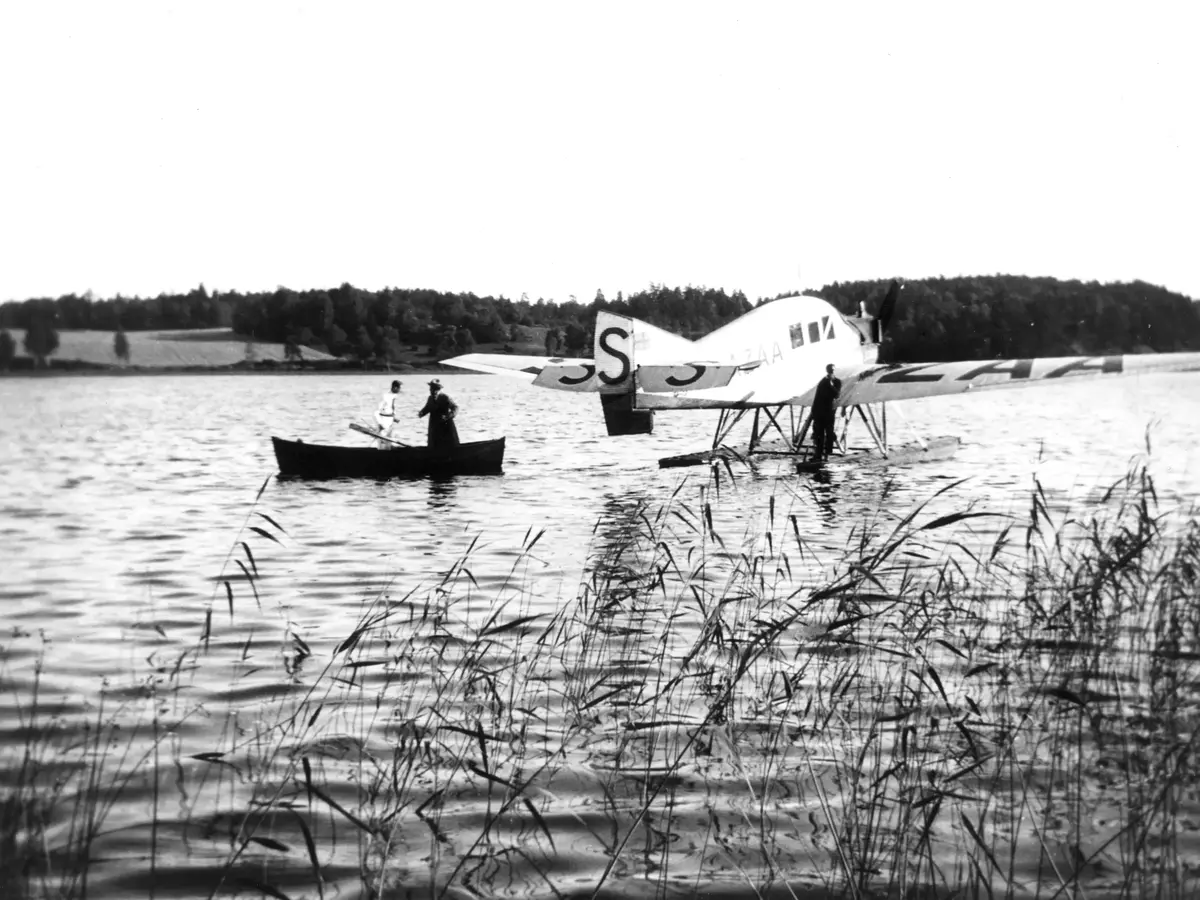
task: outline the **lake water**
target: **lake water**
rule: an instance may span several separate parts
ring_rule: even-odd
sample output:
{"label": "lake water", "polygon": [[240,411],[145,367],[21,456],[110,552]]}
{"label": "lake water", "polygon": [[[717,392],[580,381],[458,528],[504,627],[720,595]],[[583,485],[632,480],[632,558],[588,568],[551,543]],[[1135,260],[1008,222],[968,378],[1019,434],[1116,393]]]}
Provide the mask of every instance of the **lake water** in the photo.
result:
{"label": "lake water", "polygon": [[[204,711],[168,725],[179,776],[134,783],[111,803],[102,852],[94,847],[87,897],[188,896],[234,891],[234,881],[210,877],[232,840],[215,850],[194,833],[199,818],[237,809],[240,786],[209,806],[198,804],[192,756],[226,746],[230,727],[246,728],[256,709],[318,673],[372,605],[435,592],[445,576],[469,593],[464,622],[508,597],[509,612],[548,617],[574,603],[608,552],[674,495],[682,524],[707,504],[730,559],[759,541],[772,516],[790,515],[808,553],[786,577],[800,581],[830,568],[867,522],[898,519],[948,485],[962,482],[935,502],[934,511],[987,510],[1026,518],[1035,476],[1056,510],[1083,510],[1145,450],[1163,510],[1189,510],[1200,494],[1200,377],[1166,375],[917,401],[888,407],[893,440],[950,433],[964,439],[959,455],[946,463],[881,470],[840,470],[815,479],[770,461],[713,482],[707,469],[658,469],[656,459],[708,446],[716,413],[659,414],[654,436],[608,438],[595,397],[536,390],[502,378],[450,375],[441,379],[458,405],[462,439],[508,436],[503,476],[386,482],[275,480],[270,435],[352,446],[367,440],[347,429],[348,421],[366,422],[391,377],[374,374],[0,379],[0,530],[5,560],[0,602],[4,622],[0,746],[7,781],[17,777],[33,690],[62,716],[56,747],[88,739],[83,721],[101,721],[121,701],[134,719],[150,672],[209,637],[204,655],[187,655],[185,686],[173,681],[172,708]],[[436,865],[471,893],[540,896],[569,884],[586,890],[622,851],[595,849],[597,823],[585,809],[596,785],[579,773],[552,786],[554,795],[574,797],[579,805],[524,827],[558,834],[552,869],[490,862],[487,871],[448,863],[423,842],[387,850],[331,839],[332,823],[316,836],[328,896],[358,896],[367,853],[398,860],[376,887],[393,896],[435,881],[426,873]],[[424,378],[407,377],[401,404],[414,414],[399,438],[423,441]],[[318,895],[302,863],[266,882],[289,897]],[[446,819],[466,834],[498,801],[466,797]],[[652,895],[654,866],[626,872],[620,863],[607,882]],[[982,518],[959,523],[956,538],[970,543],[996,535],[1002,524]],[[707,884],[704,866],[683,865],[684,888]],[[359,800],[357,776],[327,773],[331,782]],[[471,858],[450,834],[432,839],[454,858]],[[565,760],[564,772],[599,764],[585,754]],[[243,886],[267,878],[264,862],[253,879],[234,865]],[[381,726],[358,735],[392,747]],[[695,805],[717,780],[677,799]],[[743,865],[731,850],[722,872]],[[344,721],[327,731],[342,736],[353,730]]]}

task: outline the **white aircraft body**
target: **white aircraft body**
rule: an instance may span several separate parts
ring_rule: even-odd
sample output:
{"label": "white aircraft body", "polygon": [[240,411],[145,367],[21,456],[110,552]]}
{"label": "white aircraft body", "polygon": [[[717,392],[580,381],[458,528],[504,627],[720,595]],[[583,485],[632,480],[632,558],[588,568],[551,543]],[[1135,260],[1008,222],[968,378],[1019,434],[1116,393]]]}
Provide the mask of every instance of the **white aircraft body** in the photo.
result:
{"label": "white aircraft body", "polygon": [[[600,310],[596,322],[593,360],[474,353],[446,360],[447,364],[478,371],[533,377],[533,384],[547,389],[599,392],[610,434],[649,433],[654,410],[695,409],[747,410],[811,406],[817,385],[831,363],[842,386],[836,404],[844,410],[892,401],[999,388],[1020,388],[1072,379],[1106,377],[1163,371],[1200,371],[1200,352],[964,361],[914,364],[877,363],[879,339],[900,293],[894,282],[877,316],[846,317],[820,297],[800,295],[765,303],[700,339],[691,341],[635,319]],[[788,438],[797,447],[803,435]]]}

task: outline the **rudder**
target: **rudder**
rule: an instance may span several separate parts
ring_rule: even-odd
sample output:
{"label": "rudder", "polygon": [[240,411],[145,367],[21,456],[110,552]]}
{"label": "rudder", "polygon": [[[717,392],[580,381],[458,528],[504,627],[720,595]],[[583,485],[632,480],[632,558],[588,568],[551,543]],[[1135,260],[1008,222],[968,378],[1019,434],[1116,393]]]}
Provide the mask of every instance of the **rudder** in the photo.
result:
{"label": "rudder", "polygon": [[601,310],[597,314],[594,343],[594,357],[607,433],[611,436],[653,433],[653,411],[638,410],[634,408],[634,393],[635,350],[639,343],[638,337],[635,333],[638,328],[651,328],[637,320]]}

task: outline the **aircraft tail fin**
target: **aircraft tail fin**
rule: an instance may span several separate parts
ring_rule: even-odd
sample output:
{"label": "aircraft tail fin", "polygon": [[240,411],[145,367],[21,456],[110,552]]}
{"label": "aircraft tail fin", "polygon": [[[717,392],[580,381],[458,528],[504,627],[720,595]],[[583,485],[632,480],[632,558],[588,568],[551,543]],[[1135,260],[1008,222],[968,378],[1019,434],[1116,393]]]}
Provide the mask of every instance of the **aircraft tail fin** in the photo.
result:
{"label": "aircraft tail fin", "polygon": [[614,435],[651,433],[653,428],[652,411],[635,409],[637,358],[640,354],[659,362],[686,359],[695,352],[690,341],[636,319],[602,310],[597,313],[594,352],[596,372],[608,433]]}
{"label": "aircraft tail fin", "polygon": [[613,393],[601,393],[600,398],[608,436],[647,434],[653,433],[654,410],[639,410],[634,407],[635,394],[630,392],[625,394]]}
{"label": "aircraft tail fin", "polygon": [[636,390],[635,375],[639,356],[658,365],[689,362],[695,357],[696,349],[691,341],[639,320],[602,310],[598,312],[595,329],[594,359],[601,393],[626,393]]}

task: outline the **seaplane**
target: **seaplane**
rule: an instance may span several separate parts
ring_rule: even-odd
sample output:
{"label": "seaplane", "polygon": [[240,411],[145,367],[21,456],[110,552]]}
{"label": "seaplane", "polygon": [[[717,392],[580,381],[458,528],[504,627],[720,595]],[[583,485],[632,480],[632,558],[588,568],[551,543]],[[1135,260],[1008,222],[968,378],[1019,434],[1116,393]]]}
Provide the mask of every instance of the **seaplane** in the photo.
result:
{"label": "seaplane", "polygon": [[[834,454],[826,459],[869,464],[897,464],[950,458],[961,444],[958,437],[940,437],[893,446],[889,441],[887,403],[967,392],[1034,387],[1071,380],[1165,372],[1200,371],[1200,352],[982,360],[908,364],[879,361],[879,347],[903,289],[898,281],[892,283],[874,316],[861,303],[856,316],[844,315],[818,295],[801,294],[766,302],[695,342],[633,318],[603,310],[597,311],[593,359],[473,353],[444,360],[446,364],[473,371],[524,377],[538,387],[561,391],[598,393],[608,435],[651,434],[656,412],[680,410],[720,410],[711,449],[659,460],[662,467],[706,464],[721,458],[745,459],[760,455],[794,457],[800,472],[819,465],[809,436],[817,388],[831,364],[841,385],[835,401]],[[870,441],[864,447],[849,444],[851,424],[863,427]],[[731,434],[749,421],[749,443],[730,445]]]}

